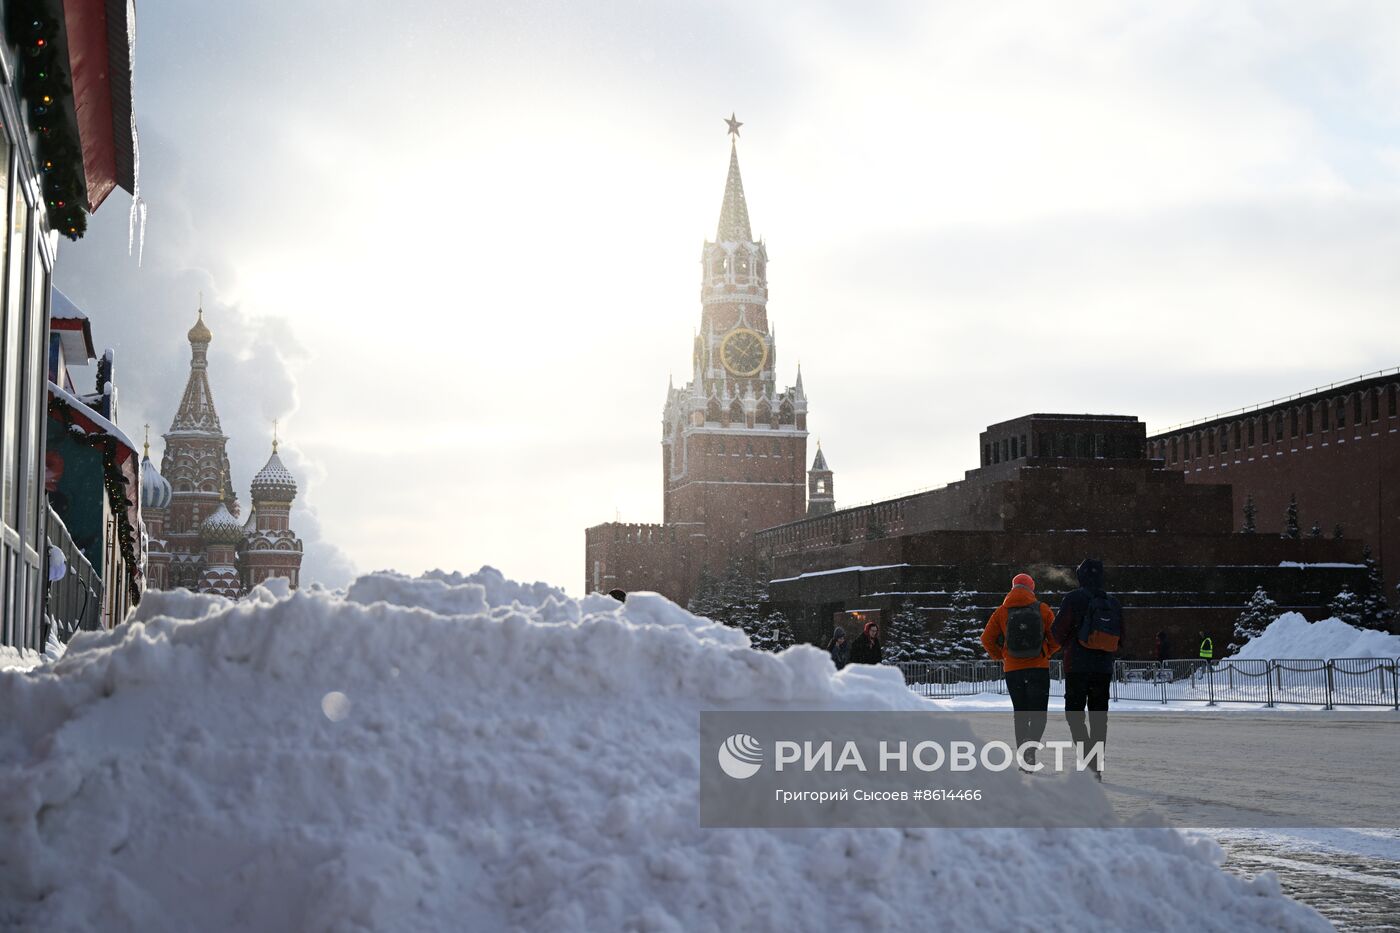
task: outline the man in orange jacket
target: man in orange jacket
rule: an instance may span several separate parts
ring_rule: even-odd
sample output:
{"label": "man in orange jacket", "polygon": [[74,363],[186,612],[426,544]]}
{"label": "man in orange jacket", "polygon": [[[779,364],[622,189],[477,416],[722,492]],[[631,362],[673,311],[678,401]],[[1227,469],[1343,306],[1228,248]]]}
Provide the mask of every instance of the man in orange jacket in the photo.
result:
{"label": "man in orange jacket", "polygon": [[[1003,663],[1007,691],[1012,701],[1017,748],[1021,751],[1027,742],[1039,743],[1044,733],[1049,694],[1049,659],[1059,647],[1051,632],[1054,612],[1036,597],[1034,579],[1022,572],[1013,578],[1012,588],[986,625],[981,640],[989,656]],[[1036,764],[1036,749],[1032,747],[1019,752],[1022,761],[1030,765]]]}

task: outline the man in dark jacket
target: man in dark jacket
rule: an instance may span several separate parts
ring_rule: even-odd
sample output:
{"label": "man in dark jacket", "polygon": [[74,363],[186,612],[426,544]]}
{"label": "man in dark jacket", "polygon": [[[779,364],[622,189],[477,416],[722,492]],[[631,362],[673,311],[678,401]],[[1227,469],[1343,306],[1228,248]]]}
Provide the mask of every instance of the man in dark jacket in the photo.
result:
{"label": "man in dark jacket", "polygon": [[1171,659],[1171,650],[1169,636],[1164,630],[1158,632],[1156,636],[1155,647],[1155,659],[1159,664],[1167,661]]}
{"label": "man in dark jacket", "polygon": [[882,651],[879,635],[878,625],[873,619],[864,624],[861,635],[856,638],[850,649],[850,664],[880,664],[882,659]]}
{"label": "man in dark jacket", "polygon": [[[1101,749],[1095,759],[1096,775],[1100,780],[1103,764],[1102,745],[1105,741],[1111,682],[1117,651],[1091,648],[1083,640],[1096,640],[1091,632],[1084,632],[1084,623],[1091,611],[1116,613],[1121,634],[1121,605],[1103,590],[1104,566],[1101,561],[1090,558],[1082,562],[1076,570],[1080,587],[1065,596],[1052,627],[1053,638],[1063,647],[1066,716],[1074,741],[1090,752]],[[1086,723],[1086,705],[1090,714]]]}
{"label": "man in dark jacket", "polygon": [[844,629],[838,626],[829,642],[827,649],[837,670],[843,669],[851,661],[851,648]]}

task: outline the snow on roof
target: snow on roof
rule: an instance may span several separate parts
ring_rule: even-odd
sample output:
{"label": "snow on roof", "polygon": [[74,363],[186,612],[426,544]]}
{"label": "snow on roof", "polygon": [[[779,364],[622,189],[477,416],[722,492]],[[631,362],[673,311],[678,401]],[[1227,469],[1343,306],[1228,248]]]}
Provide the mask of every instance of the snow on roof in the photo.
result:
{"label": "snow on roof", "polygon": [[[838,673],[825,652],[803,645],[775,654],[751,650],[744,632],[697,618],[657,594],[632,593],[624,605],[598,593],[579,599],[495,580],[374,574],[358,580],[346,595],[258,587],[241,603],[185,591],[152,591],[123,628],[75,642],[43,676],[8,675],[3,683],[11,707],[44,715],[0,717],[0,748],[13,749],[6,776],[26,792],[6,799],[7,823],[29,830],[0,834],[0,855],[25,871],[0,873],[0,896],[16,929],[101,929],[115,917],[131,929],[277,929],[294,916],[326,929],[428,930],[487,929],[926,929],[931,916],[950,929],[997,929],[1025,925],[1025,902],[981,896],[978,883],[1014,871],[1016,885],[1035,892],[1042,918],[1099,917],[1109,927],[1157,917],[1164,925],[1254,931],[1321,926],[1309,909],[1286,898],[1272,879],[1256,883],[1224,873],[1216,849],[1169,830],[1126,827],[1112,833],[1063,831],[1050,838],[1021,829],[709,830],[698,823],[700,710],[929,710],[894,667],[856,665]],[[1020,790],[970,811],[992,821],[1025,804]],[[1122,878],[1118,885],[1065,884],[1066,864],[1090,878]],[[1104,800],[1096,785],[1074,788],[1075,799]]]}
{"label": "snow on roof", "polygon": [[137,449],[132,440],[113,423],[97,412],[78,397],[68,392],[54,383],[48,382],[50,395],[62,400],[72,408],[83,418],[91,422],[93,429],[112,436],[134,456]]}
{"label": "snow on roof", "polygon": [[772,583],[789,582],[805,578],[849,572],[859,572],[898,568],[910,566],[906,562],[901,564],[868,566],[850,566],[828,570],[805,572],[796,576],[784,578],[777,578],[770,581]]}
{"label": "snow on roof", "polygon": [[51,290],[51,318],[57,320],[68,320],[73,319],[88,320],[88,316],[80,309],[62,292],[54,286]]}
{"label": "snow on roof", "polygon": [[81,366],[96,357],[88,316],[56,288],[51,288],[50,330],[59,334],[66,360],[69,366]]}

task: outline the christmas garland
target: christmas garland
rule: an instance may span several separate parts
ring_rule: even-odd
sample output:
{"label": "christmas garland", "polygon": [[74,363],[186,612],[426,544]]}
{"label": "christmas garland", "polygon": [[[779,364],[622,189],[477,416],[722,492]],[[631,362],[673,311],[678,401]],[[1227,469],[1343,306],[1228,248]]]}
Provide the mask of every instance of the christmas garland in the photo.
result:
{"label": "christmas garland", "polygon": [[31,126],[38,136],[37,154],[43,178],[43,193],[53,227],[71,240],[81,239],[86,229],[86,186],[81,151],[65,112],[64,104],[71,92],[64,61],[58,50],[60,27],[41,0],[10,0],[6,4],[5,36],[20,48],[18,89],[28,109]]}
{"label": "christmas garland", "polygon": [[118,518],[118,537],[126,568],[128,593],[132,606],[138,605],[141,600],[143,589],[138,559],[140,552],[135,531],[129,519],[129,500],[125,489],[126,483],[116,462],[116,455],[119,443],[115,437],[104,433],[90,433],[74,420],[72,406],[64,399],[50,395],[49,410],[71,435],[81,433],[83,442],[98,449],[102,458],[104,481],[109,502]]}

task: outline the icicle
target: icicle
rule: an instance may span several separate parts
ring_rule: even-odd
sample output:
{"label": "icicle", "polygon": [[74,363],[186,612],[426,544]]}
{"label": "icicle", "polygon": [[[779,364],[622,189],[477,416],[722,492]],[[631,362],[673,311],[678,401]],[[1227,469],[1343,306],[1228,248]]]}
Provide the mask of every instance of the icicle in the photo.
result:
{"label": "icicle", "polygon": [[[142,265],[147,215],[147,206],[140,194],[140,153],[135,111],[134,107],[130,117],[133,151],[133,183],[132,200],[129,217],[128,253],[130,256],[134,239],[137,245],[138,267]],[[128,31],[127,39],[128,59],[131,69],[131,84],[134,97],[135,52],[136,42],[136,14],[134,0],[126,0]],[[139,238],[136,232],[139,224]]]}

